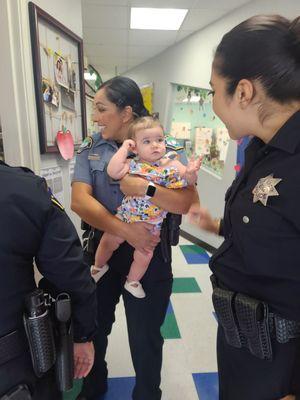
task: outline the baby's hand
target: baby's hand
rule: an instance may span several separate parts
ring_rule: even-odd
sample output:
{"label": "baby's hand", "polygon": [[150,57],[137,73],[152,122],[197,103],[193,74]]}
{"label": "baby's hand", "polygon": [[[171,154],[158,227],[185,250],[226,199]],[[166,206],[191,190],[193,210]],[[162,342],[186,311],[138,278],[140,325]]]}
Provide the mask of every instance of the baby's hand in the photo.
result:
{"label": "baby's hand", "polygon": [[185,176],[189,184],[193,184],[197,182],[197,177],[199,169],[200,169],[203,158],[203,156],[199,156],[197,159],[193,154],[192,156],[188,164],[187,164]]}
{"label": "baby's hand", "polygon": [[122,145],[122,147],[123,147],[128,151],[134,151],[136,145],[134,140],[130,139],[125,139]]}

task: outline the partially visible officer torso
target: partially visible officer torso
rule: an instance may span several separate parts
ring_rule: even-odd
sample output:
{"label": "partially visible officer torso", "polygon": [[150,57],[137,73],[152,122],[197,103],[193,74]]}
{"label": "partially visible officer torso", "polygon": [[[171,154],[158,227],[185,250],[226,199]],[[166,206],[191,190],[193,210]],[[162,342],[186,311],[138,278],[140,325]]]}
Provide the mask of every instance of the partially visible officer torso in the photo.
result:
{"label": "partially visible officer torso", "polygon": [[58,290],[68,292],[72,297],[75,341],[85,341],[95,333],[95,319],[96,301],[94,292],[95,288],[90,276],[89,270],[83,262],[81,245],[74,227],[61,206],[49,193],[44,180],[34,175],[31,171],[21,168],[12,168],[0,162],[0,267],[1,274],[0,287],[0,337],[5,335],[17,329],[23,329],[22,317],[24,306],[24,297],[35,288],[33,261],[35,260],[39,270]]}
{"label": "partially visible officer torso", "polygon": [[245,153],[245,166],[226,194],[226,201],[224,219],[224,232],[225,240],[211,259],[210,267],[221,283],[231,290],[243,293],[268,303],[273,311],[287,318],[300,321],[300,258],[299,253],[300,243],[300,112],[296,112],[276,134],[267,145],[257,138],[252,139]]}
{"label": "partially visible officer torso", "polygon": [[[82,182],[90,185],[93,189],[93,196],[106,208],[113,214],[116,214],[117,210],[121,203],[124,196],[119,187],[119,181],[114,181],[107,173],[107,166],[110,160],[118,149],[116,142],[103,139],[100,133],[95,133],[90,137],[86,138],[78,152],[76,160],[73,182]],[[163,279],[171,276],[171,263],[165,263],[165,268],[155,268],[151,267],[156,263],[151,262],[145,277],[146,279],[149,275],[151,279]],[[183,148],[173,139],[167,136],[166,143],[167,151],[173,150],[177,151],[180,157],[180,161],[185,165],[188,163]],[[118,252],[126,254],[128,251],[132,254],[132,247],[129,251],[129,246],[126,242],[119,248]],[[125,257],[124,264],[124,273],[127,274],[131,261],[130,257]],[[153,259],[161,259],[160,246],[158,245],[155,250]]]}

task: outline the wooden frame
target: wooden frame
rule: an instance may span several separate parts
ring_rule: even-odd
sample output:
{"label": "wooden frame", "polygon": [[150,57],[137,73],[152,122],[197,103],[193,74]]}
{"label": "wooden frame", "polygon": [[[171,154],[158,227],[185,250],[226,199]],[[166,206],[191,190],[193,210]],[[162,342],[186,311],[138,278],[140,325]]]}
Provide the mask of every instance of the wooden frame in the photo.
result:
{"label": "wooden frame", "polygon": [[29,10],[33,66],[40,146],[41,153],[48,153],[59,152],[56,143],[56,135],[59,130],[71,132],[76,148],[81,144],[87,133],[86,118],[84,76],[83,55],[83,42],[81,38],[36,5],[30,1]]}

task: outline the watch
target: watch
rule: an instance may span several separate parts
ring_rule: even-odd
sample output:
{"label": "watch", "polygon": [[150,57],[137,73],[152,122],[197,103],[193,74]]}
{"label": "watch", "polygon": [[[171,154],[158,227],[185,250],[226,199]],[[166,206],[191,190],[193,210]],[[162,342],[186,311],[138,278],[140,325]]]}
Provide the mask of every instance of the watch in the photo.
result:
{"label": "watch", "polygon": [[146,200],[148,200],[152,198],[155,194],[156,190],[156,187],[154,183],[150,181],[148,184],[148,185],[145,195]]}

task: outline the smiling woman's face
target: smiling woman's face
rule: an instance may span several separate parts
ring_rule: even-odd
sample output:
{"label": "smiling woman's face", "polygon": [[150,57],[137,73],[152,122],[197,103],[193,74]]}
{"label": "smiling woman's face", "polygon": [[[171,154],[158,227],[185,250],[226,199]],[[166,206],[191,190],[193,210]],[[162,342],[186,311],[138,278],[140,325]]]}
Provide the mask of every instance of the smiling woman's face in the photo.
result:
{"label": "smiling woman's face", "polygon": [[115,104],[108,100],[106,93],[105,87],[97,92],[94,99],[94,110],[93,121],[97,123],[102,130],[102,137],[107,140],[113,140],[118,141],[123,139],[122,129],[124,128],[124,111],[119,109]]}

